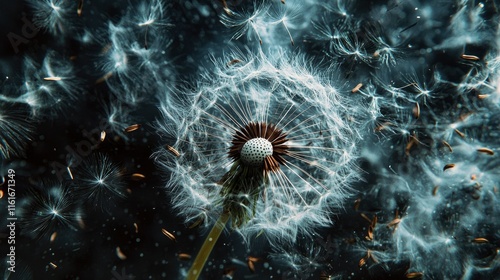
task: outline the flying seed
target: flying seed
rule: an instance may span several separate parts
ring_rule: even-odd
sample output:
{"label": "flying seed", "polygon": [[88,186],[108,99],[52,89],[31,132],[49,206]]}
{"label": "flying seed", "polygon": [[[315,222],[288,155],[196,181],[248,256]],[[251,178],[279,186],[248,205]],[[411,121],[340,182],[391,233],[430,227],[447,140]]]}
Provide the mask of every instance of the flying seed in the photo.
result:
{"label": "flying seed", "polygon": [[120,248],[121,247],[116,247],[116,253],[119,259],[120,258],[122,260],[128,259],[127,258],[125,254],[123,254],[123,253]]}
{"label": "flying seed", "polygon": [[180,260],[184,260],[186,261],[191,259],[191,255],[190,255],[186,253],[179,253],[178,257]]}
{"label": "flying seed", "polygon": [[462,59],[467,60],[474,61],[478,61],[480,58],[478,56],[472,55],[462,54],[461,57]]}
{"label": "flying seed", "polygon": [[453,152],[453,150],[450,144],[444,140],[442,140],[442,143],[448,148],[450,152]]}
{"label": "flying seed", "polygon": [[471,180],[476,180],[477,179],[477,175],[475,174],[471,174]]}
{"label": "flying seed", "polygon": [[59,81],[63,79],[60,77],[46,77],[42,79],[45,79],[43,80],[50,81]]}
{"label": "flying seed", "polygon": [[204,219],[201,217],[191,225],[187,228],[191,229],[194,228],[198,226],[202,223]]}
{"label": "flying seed", "polygon": [[285,4],[285,0],[281,0],[281,3],[284,4]]}
{"label": "flying seed", "polygon": [[480,99],[484,99],[490,96],[486,94],[479,94],[478,97]]}
{"label": "flying seed", "polygon": [[135,229],[135,233],[138,233],[138,227],[137,223],[135,223],[133,224]]}
{"label": "flying seed", "polygon": [[100,136],[100,141],[103,142],[105,140],[106,136],[106,132],[105,131],[101,131]]}
{"label": "flying seed", "polygon": [[233,15],[231,10],[229,9],[225,0],[221,0],[223,6],[223,10],[225,11],[228,16],[232,16]]}
{"label": "flying seed", "polygon": [[443,169],[443,171],[447,170],[448,169],[456,167],[455,166],[455,164],[451,163],[450,164],[446,164]]}
{"label": "flying seed", "polygon": [[480,148],[476,150],[479,152],[484,153],[490,155],[494,155],[494,151],[490,149],[486,148]]}
{"label": "flying seed", "polygon": [[255,265],[254,263],[260,260],[259,259],[259,258],[249,256],[247,259],[247,264],[249,269],[253,274],[255,271]]}
{"label": "flying seed", "polygon": [[237,63],[243,62],[241,60],[237,59],[232,59],[231,61],[227,63],[227,66],[231,66]]}
{"label": "flying seed", "polygon": [[78,16],[81,16],[82,14],[83,4],[83,0],[79,0],[78,9],[77,7],[77,12]]}
{"label": "flying seed", "polygon": [[358,266],[361,267],[365,265],[366,263],[366,256],[362,258],[361,258],[358,263]]}
{"label": "flying seed", "polygon": [[378,219],[376,215],[374,215],[373,220],[372,218],[371,225],[369,225],[373,228],[376,226]]}
{"label": "flying seed", "polygon": [[133,175],[132,173],[131,179],[135,181],[140,181],[146,178],[145,175],[138,173],[134,173]]}
{"label": "flying seed", "polygon": [[369,219],[367,215],[363,213],[359,214],[361,215],[361,217],[368,221],[370,223],[371,223],[371,219]]}
{"label": "flying seed", "polygon": [[375,258],[374,254],[372,254],[372,250],[368,249],[367,252],[367,258],[370,258],[376,263],[380,262],[378,260],[378,259]]}
{"label": "flying seed", "polygon": [[0,199],[3,198],[4,194],[3,190],[0,190]]}
{"label": "flying seed", "polygon": [[399,218],[395,218],[395,219],[388,223],[387,226],[389,228],[394,226],[394,229],[396,229],[396,228],[399,224],[401,221],[401,219]]}
{"label": "flying seed", "polygon": [[131,125],[128,127],[124,129],[124,132],[128,133],[138,130],[140,128],[140,124],[134,124],[132,125]]}
{"label": "flying seed", "polygon": [[57,265],[52,262],[50,262],[49,265],[54,269],[58,268],[57,267]]}
{"label": "flying seed", "polygon": [[113,74],[112,72],[109,72],[107,73],[100,78],[96,80],[95,84],[98,84],[103,82],[110,78]]}
{"label": "flying seed", "polygon": [[373,228],[374,227],[370,226],[368,228],[367,236],[364,237],[369,241],[372,241],[373,239]]}
{"label": "flying seed", "polygon": [[407,279],[413,279],[420,278],[424,275],[423,274],[422,272],[409,272],[411,273],[407,273],[406,276]]}
{"label": "flying seed", "polygon": [[351,93],[355,93],[359,91],[363,85],[362,83],[358,83],[351,91]]}
{"label": "flying seed", "polygon": [[170,239],[174,241],[176,241],[176,240],[175,236],[171,233],[167,231],[168,230],[162,228],[162,233]]}
{"label": "flying seed", "polygon": [[435,196],[436,196],[439,186],[435,186],[432,191],[432,195]]}
{"label": "flying seed", "polygon": [[172,154],[177,157],[180,157],[180,153],[174,148],[171,146],[167,145],[167,150]]}
{"label": "flying seed", "polygon": [[472,242],[477,243],[488,243],[489,241],[485,238],[474,238]]}
{"label": "flying seed", "polygon": [[387,127],[392,125],[393,124],[389,122],[385,122],[381,124],[375,128],[375,132],[379,132],[383,130],[389,128]]}
{"label": "flying seed", "polygon": [[454,129],[454,130],[460,137],[464,138],[465,136],[465,134],[457,129]]}
{"label": "flying seed", "polygon": [[405,148],[405,153],[408,157],[410,155],[410,151],[413,146],[418,143],[418,138],[417,140],[416,136],[412,135],[411,134],[410,139]]}
{"label": "flying seed", "polygon": [[55,232],[51,234],[50,238],[50,242],[54,242],[54,240],[55,240],[57,236],[57,232]]}
{"label": "flying seed", "polygon": [[420,115],[420,107],[418,101],[417,103],[416,101],[415,106],[413,109],[413,113],[415,118],[418,119],[419,119]]}
{"label": "flying seed", "polygon": [[72,181],[74,179],[73,175],[69,166],[67,167],[67,171]]}
{"label": "flying seed", "polygon": [[359,198],[355,200],[354,205],[354,210],[357,211],[358,211],[360,205],[361,199],[362,198]]}

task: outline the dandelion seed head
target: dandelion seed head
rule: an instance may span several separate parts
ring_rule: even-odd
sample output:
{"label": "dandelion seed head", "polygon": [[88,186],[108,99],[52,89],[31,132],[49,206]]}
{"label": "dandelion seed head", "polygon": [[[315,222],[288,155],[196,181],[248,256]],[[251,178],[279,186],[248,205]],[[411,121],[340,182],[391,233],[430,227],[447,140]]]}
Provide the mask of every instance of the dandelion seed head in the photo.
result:
{"label": "dandelion seed head", "polygon": [[[249,241],[249,237],[262,233],[270,239],[286,241],[292,241],[299,232],[311,235],[316,227],[331,224],[330,215],[333,209],[341,208],[343,201],[350,193],[350,185],[358,176],[358,170],[354,162],[357,157],[356,144],[362,134],[358,132],[365,116],[365,107],[358,106],[342,96],[339,89],[334,86],[321,74],[311,71],[303,57],[290,58],[279,51],[269,56],[262,53],[256,55],[231,53],[216,62],[213,70],[200,82],[196,91],[189,94],[183,92],[173,96],[166,96],[161,109],[165,118],[158,123],[162,134],[175,141],[174,146],[182,155],[173,159],[166,149],[159,150],[155,155],[159,164],[172,175],[167,187],[172,195],[174,208],[191,223],[203,216],[208,224],[222,211],[230,211],[234,229]],[[227,68],[227,62],[237,56],[242,62]],[[357,121],[348,122],[348,115]]]}

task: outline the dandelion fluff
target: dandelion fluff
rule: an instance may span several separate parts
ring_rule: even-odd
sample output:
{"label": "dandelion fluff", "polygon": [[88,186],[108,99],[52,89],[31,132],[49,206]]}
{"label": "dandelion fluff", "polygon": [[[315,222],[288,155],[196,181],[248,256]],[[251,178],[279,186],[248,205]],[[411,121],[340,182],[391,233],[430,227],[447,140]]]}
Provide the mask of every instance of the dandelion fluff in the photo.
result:
{"label": "dandelion fluff", "polygon": [[[197,87],[197,91],[189,94],[184,92],[166,98],[161,108],[164,118],[159,123],[159,128],[165,136],[176,138],[174,146],[180,153],[179,157],[172,156],[166,149],[157,152],[156,157],[161,166],[171,174],[167,187],[172,197],[174,207],[189,225],[203,219],[205,223],[211,222],[223,211],[231,211],[233,227],[249,241],[247,237],[265,234],[270,240],[293,241],[299,233],[311,234],[316,226],[326,226],[331,223],[329,214],[332,209],[339,208],[349,192],[349,185],[357,178],[358,174],[354,161],[356,157],[356,142],[360,136],[358,122],[364,109],[353,104],[342,96],[339,90],[327,81],[332,78],[314,72],[302,56],[289,57],[280,52],[267,56],[262,53],[244,56],[240,53],[231,53],[215,63],[213,74],[207,74]],[[263,149],[265,154],[244,159],[248,149]],[[258,164],[263,158],[267,158],[256,171],[248,166]],[[236,57],[241,61],[233,65],[226,64]],[[244,148],[242,139],[250,139]],[[248,176],[243,180],[234,177]],[[244,164],[245,159],[254,164]]]}

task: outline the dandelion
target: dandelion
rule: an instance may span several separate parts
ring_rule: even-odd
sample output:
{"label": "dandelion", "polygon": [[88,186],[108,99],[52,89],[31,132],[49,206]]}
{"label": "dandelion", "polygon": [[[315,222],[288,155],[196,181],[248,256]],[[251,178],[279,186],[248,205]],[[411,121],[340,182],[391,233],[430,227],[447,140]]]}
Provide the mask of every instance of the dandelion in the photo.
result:
{"label": "dandelion", "polygon": [[78,205],[71,195],[68,187],[60,184],[53,185],[47,184],[43,184],[43,188],[40,190],[33,189],[30,196],[21,201],[20,215],[22,218],[21,226],[24,234],[40,237],[54,232],[57,228],[77,230],[76,223],[82,216],[81,210],[79,209]]}
{"label": "dandelion", "polygon": [[[311,235],[316,227],[330,224],[329,214],[332,209],[342,207],[343,199],[349,195],[349,186],[357,177],[357,169],[354,163],[356,143],[360,136],[359,125],[362,121],[364,108],[356,106],[342,96],[339,89],[329,83],[326,77],[309,70],[308,63],[301,55],[291,59],[279,51],[268,57],[259,51],[258,55],[246,55],[239,63],[228,67],[226,63],[239,54],[231,54],[219,61],[213,70],[215,77],[208,77],[213,83],[200,83],[197,92],[190,95],[181,94],[167,98],[161,109],[165,119],[159,125],[164,134],[177,139],[174,145],[181,155],[174,156],[164,148],[155,154],[160,165],[171,173],[171,178],[167,186],[174,190],[173,204],[175,209],[191,224],[201,219],[207,223],[215,216],[220,215],[206,242],[213,246],[227,221],[231,218],[233,228],[249,241],[250,236],[265,235],[270,241],[293,242],[299,233]],[[196,259],[188,277],[198,277],[211,249],[202,248],[205,259]]]}
{"label": "dandelion", "polygon": [[124,185],[121,179],[122,173],[120,167],[112,162],[109,157],[103,154],[95,154],[90,156],[82,165],[75,168],[74,175],[76,183],[77,192],[81,194],[83,198],[91,203],[92,206],[103,206],[107,205],[116,197],[125,197]]}
{"label": "dandelion", "polygon": [[23,149],[25,145],[30,139],[30,135],[33,127],[29,124],[27,116],[20,110],[9,108],[8,110],[3,102],[0,102],[0,159],[6,159],[12,156],[17,156],[22,155]]}

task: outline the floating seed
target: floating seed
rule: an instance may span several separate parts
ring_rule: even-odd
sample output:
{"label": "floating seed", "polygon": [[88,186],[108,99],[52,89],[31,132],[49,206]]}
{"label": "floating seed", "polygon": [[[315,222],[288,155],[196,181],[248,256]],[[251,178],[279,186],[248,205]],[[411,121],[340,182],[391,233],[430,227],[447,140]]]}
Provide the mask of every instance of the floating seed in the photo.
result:
{"label": "floating seed", "polygon": [[122,260],[128,259],[127,258],[125,254],[123,254],[123,253],[120,248],[121,247],[116,247],[116,253],[119,259],[120,258]]}
{"label": "floating seed", "polygon": [[135,181],[139,181],[144,179],[146,178],[143,174],[137,173],[135,173],[131,175],[131,179]]}
{"label": "floating seed", "polygon": [[249,269],[253,274],[255,271],[255,265],[254,263],[260,260],[259,259],[259,258],[249,256],[247,259],[247,264]]}
{"label": "floating seed", "polygon": [[172,154],[177,157],[180,157],[180,153],[174,148],[171,146],[167,145],[167,150]]}
{"label": "floating seed", "polygon": [[448,169],[456,167],[455,166],[455,164],[451,163],[450,164],[446,164],[443,169],[443,171],[447,170]]}
{"label": "floating seed", "polygon": [[133,224],[135,229],[135,233],[138,233],[138,227],[137,223],[135,223]]}
{"label": "floating seed", "polygon": [[[100,78],[96,80],[95,84],[98,84],[103,82],[110,78],[113,74],[112,72],[109,72],[107,73]],[[107,51],[106,47],[104,50],[107,52]]]}
{"label": "floating seed", "polygon": [[436,196],[439,186],[435,186],[432,191],[432,195],[435,196]]}
{"label": "floating seed", "polygon": [[393,124],[389,122],[385,122],[379,125],[375,128],[375,132],[379,132],[383,130],[388,128],[388,127]]}
{"label": "floating seed", "polygon": [[361,199],[362,198],[359,198],[355,200],[354,205],[354,210],[357,211],[358,211],[360,205]]}
{"label": "floating seed", "polygon": [[179,253],[178,258],[181,260],[189,260],[191,259],[191,255],[184,253]]}
{"label": "floating seed", "polygon": [[100,136],[100,141],[103,142],[105,140],[106,136],[106,132],[105,131],[101,131]]}
{"label": "floating seed", "polygon": [[138,124],[134,124],[124,129],[125,132],[128,133],[138,130],[140,127],[140,125]]}
{"label": "floating seed", "polygon": [[395,218],[395,219],[388,223],[387,226],[389,228],[394,226],[394,230],[397,226],[401,221],[401,219],[399,218]]}
{"label": "floating seed", "polygon": [[413,279],[420,278],[424,275],[423,274],[422,272],[409,272],[411,273],[407,273],[406,276],[407,279]]}
{"label": "floating seed", "polygon": [[490,149],[486,148],[480,148],[476,150],[479,151],[477,152],[484,153],[490,155],[494,155],[494,151]]}
{"label": "floating seed", "polygon": [[43,80],[50,81],[59,81],[63,79],[60,77],[46,77],[42,79],[45,79]]}
{"label": "floating seed", "polygon": [[3,198],[4,194],[3,190],[0,190],[0,199]]}
{"label": "floating seed", "polygon": [[479,99],[484,99],[490,96],[486,94],[481,94],[479,95],[478,96]]}
{"label": "floating seed", "polygon": [[364,257],[360,259],[358,263],[358,266],[361,267],[365,265],[366,263],[366,257]]}
{"label": "floating seed", "polygon": [[57,232],[53,232],[50,237],[50,242],[54,242],[57,236]]}
{"label": "floating seed", "polygon": [[465,136],[465,134],[457,129],[454,129],[454,130],[460,137],[464,138]]}
{"label": "floating seed", "polygon": [[485,238],[474,238],[473,241],[475,243],[480,243],[478,244],[484,243],[488,243],[489,241]]}
{"label": "floating seed", "polygon": [[367,215],[363,213],[360,214],[361,216],[362,217],[370,223],[371,223],[371,219],[369,219]]}
{"label": "floating seed", "polygon": [[474,55],[472,55],[462,54],[461,57],[462,59],[467,60],[474,61],[478,61],[479,59],[480,58]]}
{"label": "floating seed", "polygon": [[52,262],[50,262],[49,265],[50,265],[52,269],[56,269],[57,267],[57,265]]}
{"label": "floating seed", "polygon": [[167,231],[168,230],[162,228],[162,233],[170,239],[174,241],[176,241],[176,240],[175,236],[171,233]]}
{"label": "floating seed", "polygon": [[232,59],[231,61],[227,63],[227,66],[231,66],[237,63],[243,62],[241,60],[237,59]]}
{"label": "floating seed", "polygon": [[78,16],[81,16],[82,14],[83,4],[83,0],[79,0],[78,6],[77,8],[77,12]]}
{"label": "floating seed", "polygon": [[420,107],[418,102],[416,102],[414,107],[413,110],[414,117],[417,119],[419,119],[420,115]]}
{"label": "floating seed", "polygon": [[73,175],[69,166],[67,167],[67,171],[69,175],[72,180],[74,179]]}
{"label": "floating seed", "polygon": [[362,83],[358,83],[351,91],[351,93],[355,93],[359,91],[363,85]]}
{"label": "floating seed", "polygon": [[442,140],[442,143],[448,148],[450,152],[453,152],[453,150],[450,144],[444,140]]}

